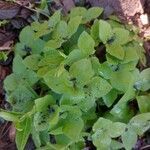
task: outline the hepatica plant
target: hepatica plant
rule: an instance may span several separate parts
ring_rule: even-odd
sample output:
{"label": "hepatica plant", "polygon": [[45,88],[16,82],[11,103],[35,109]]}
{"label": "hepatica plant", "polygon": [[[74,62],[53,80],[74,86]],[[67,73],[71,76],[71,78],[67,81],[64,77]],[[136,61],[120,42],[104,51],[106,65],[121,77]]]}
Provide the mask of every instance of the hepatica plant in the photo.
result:
{"label": "hepatica plant", "polygon": [[150,127],[150,95],[148,90],[150,89],[150,68],[141,71],[136,67],[139,62],[144,65],[145,61],[144,51],[141,45],[143,43],[138,38],[137,33],[134,27],[128,25],[124,25],[114,16],[110,16],[110,19],[106,20],[99,19],[103,10],[98,7],[87,9],[81,7],[77,7],[72,9],[68,16],[62,16],[60,10],[56,11],[47,21],[42,22],[34,22],[29,26],[25,27],[21,32],[19,38],[19,43],[16,44],[15,51],[15,56],[13,62],[13,72],[5,79],[4,84],[7,100],[13,107],[9,110],[0,110],[0,116],[9,121],[12,121],[16,128],[16,143],[18,150],[23,150],[30,135],[33,139],[36,149],[43,150],[80,150],[85,148],[87,141],[93,143],[97,150],[117,150],[123,148],[127,150],[131,150],[135,145],[139,136],[142,136]]}

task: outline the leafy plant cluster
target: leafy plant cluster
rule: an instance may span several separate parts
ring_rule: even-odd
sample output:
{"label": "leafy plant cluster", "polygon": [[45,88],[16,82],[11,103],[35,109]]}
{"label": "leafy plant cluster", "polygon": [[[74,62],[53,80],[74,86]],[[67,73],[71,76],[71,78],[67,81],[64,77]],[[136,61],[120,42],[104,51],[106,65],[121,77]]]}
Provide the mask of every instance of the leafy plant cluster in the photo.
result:
{"label": "leafy plant cluster", "polygon": [[[12,105],[12,110],[7,111],[1,110],[0,116],[7,120],[12,121],[16,128],[16,142],[18,150],[23,150],[30,134],[37,149],[44,150],[64,150],[68,149],[73,150],[80,150],[84,148],[86,141],[91,141],[95,146],[99,150],[119,149],[123,148],[130,150],[135,146],[138,136],[142,136],[150,127],[150,95],[148,94],[150,87],[150,68],[141,71],[136,67],[139,61],[143,64],[145,63],[144,51],[141,45],[142,41],[139,41],[135,27],[128,25],[123,25],[114,15],[107,20],[98,19],[104,9],[97,7],[86,9],[81,7],[77,7],[72,9],[68,16],[62,16],[60,10],[56,11],[48,20],[42,23],[38,22],[34,22],[29,26],[25,27],[20,34],[19,38],[20,42],[16,44],[15,51],[15,57],[13,63],[13,73],[6,78],[4,84],[8,102]],[[137,101],[138,107],[134,105]]]}

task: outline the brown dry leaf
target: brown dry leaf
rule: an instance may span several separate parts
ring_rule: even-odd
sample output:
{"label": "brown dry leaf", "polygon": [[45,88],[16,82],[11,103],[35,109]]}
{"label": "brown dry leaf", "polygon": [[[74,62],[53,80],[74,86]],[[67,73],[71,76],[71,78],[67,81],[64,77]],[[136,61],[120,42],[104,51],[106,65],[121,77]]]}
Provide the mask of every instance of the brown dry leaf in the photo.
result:
{"label": "brown dry leaf", "polygon": [[11,50],[11,47],[13,43],[13,41],[8,41],[1,46],[0,47],[0,51]]}
{"label": "brown dry leaf", "polygon": [[71,10],[71,8],[75,7],[75,5],[73,1],[74,0],[60,0],[60,1],[63,6],[63,8],[65,12],[66,13]]}
{"label": "brown dry leaf", "polygon": [[15,140],[16,130],[13,124],[10,126],[9,133],[9,138],[11,142],[14,142]]}
{"label": "brown dry leaf", "polygon": [[7,41],[11,41],[15,39],[16,36],[15,33],[12,32],[8,32],[4,30],[0,29],[0,46],[4,45]]}
{"label": "brown dry leaf", "polygon": [[20,6],[16,4],[8,2],[0,1],[0,19],[2,20],[7,19],[11,19],[15,17],[18,13],[20,9]]}

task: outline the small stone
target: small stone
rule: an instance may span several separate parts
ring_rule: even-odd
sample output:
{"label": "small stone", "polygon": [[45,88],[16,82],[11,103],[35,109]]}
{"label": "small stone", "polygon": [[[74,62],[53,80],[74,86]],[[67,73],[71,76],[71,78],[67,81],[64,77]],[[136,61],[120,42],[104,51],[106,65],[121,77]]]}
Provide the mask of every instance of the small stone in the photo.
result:
{"label": "small stone", "polygon": [[148,15],[146,14],[142,14],[140,17],[141,21],[143,25],[148,25],[149,24]]}

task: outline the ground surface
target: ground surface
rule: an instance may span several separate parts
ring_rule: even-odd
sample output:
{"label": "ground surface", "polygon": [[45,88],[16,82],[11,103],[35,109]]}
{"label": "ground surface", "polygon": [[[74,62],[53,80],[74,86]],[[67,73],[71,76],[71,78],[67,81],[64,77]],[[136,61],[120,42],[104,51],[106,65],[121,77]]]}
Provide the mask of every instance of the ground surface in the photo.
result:
{"label": "ground surface", "polygon": [[[7,75],[11,73],[11,66],[13,58],[13,46],[17,40],[20,30],[25,26],[31,23],[32,19],[35,15],[36,11],[35,7],[39,5],[40,0],[17,0],[16,3],[6,2],[1,0],[0,2],[0,51],[6,51],[8,54],[8,59],[5,61],[0,61],[0,107],[5,108],[9,107],[5,100],[5,93],[3,87],[3,81]],[[147,59],[147,65],[146,67],[150,66],[150,26],[148,18],[150,22],[150,0],[57,0],[49,5],[49,12],[53,11],[56,9],[63,8],[63,12],[66,13],[74,6],[83,6],[87,7],[96,6],[100,6],[104,8],[104,18],[107,18],[110,14],[114,13],[118,15],[124,22],[132,22],[140,28],[140,36],[145,40],[144,45],[146,53]],[[0,150],[16,150],[15,143],[14,144],[15,131],[14,127],[8,122],[4,122],[0,120]],[[137,150],[144,150],[149,149],[148,144],[150,145],[150,132],[145,137],[141,139],[137,142]],[[28,150],[33,150],[31,139],[26,148]],[[8,22],[2,26],[1,24],[5,19]],[[42,18],[47,16],[43,13],[41,13]]]}

